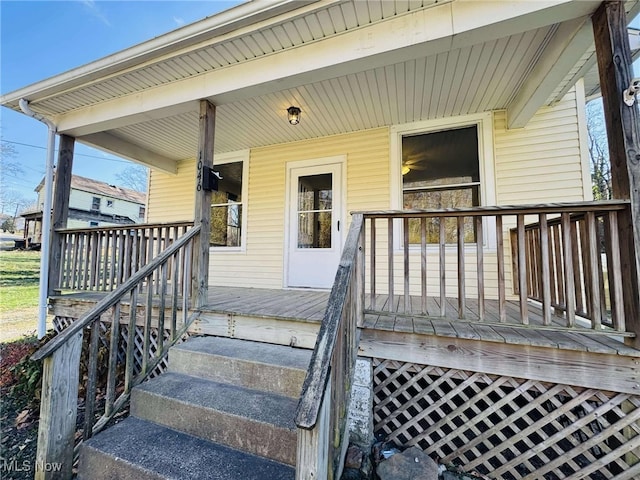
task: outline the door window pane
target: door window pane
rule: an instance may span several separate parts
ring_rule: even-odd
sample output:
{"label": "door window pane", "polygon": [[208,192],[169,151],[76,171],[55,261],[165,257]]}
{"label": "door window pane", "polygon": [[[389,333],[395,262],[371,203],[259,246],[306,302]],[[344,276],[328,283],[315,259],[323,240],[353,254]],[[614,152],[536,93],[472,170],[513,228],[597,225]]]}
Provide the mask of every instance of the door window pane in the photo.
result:
{"label": "door window pane", "polygon": [[298,242],[298,248],[331,248],[332,212],[332,173],[298,177],[298,197],[297,202],[298,212]]}

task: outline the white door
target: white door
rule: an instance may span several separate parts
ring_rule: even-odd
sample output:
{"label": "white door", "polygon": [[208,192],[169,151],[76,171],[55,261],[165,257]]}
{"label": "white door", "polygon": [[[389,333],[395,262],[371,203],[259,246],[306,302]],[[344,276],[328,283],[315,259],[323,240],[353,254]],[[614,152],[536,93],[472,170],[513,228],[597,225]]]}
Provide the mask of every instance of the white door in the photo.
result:
{"label": "white door", "polygon": [[328,164],[289,168],[289,217],[287,277],[287,286],[292,287],[331,288],[337,270],[342,248],[341,234],[343,229],[342,220],[342,163],[328,163]]}

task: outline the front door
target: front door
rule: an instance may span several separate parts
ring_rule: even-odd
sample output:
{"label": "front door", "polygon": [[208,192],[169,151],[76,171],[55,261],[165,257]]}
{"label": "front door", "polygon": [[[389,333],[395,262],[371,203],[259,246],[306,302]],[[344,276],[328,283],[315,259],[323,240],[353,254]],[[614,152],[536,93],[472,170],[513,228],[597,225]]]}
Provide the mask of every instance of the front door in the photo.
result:
{"label": "front door", "polygon": [[342,194],[341,190],[342,174],[342,163],[333,159],[333,163],[326,163],[309,166],[293,167],[289,169],[289,214],[287,287],[331,288],[337,270],[342,248],[341,234],[343,229],[342,220]]}

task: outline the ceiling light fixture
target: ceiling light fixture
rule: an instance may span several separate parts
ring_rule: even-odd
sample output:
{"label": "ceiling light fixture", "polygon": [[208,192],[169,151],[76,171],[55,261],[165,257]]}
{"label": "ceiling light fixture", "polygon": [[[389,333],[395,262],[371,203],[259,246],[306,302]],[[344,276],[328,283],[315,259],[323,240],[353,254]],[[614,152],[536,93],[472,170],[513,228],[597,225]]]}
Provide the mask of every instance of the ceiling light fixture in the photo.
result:
{"label": "ceiling light fixture", "polygon": [[288,115],[288,120],[291,125],[297,125],[300,121],[301,109],[297,107],[293,106],[291,106],[287,109]]}
{"label": "ceiling light fixture", "polygon": [[409,166],[403,165],[401,171],[403,176],[409,173],[410,171],[411,170]]}

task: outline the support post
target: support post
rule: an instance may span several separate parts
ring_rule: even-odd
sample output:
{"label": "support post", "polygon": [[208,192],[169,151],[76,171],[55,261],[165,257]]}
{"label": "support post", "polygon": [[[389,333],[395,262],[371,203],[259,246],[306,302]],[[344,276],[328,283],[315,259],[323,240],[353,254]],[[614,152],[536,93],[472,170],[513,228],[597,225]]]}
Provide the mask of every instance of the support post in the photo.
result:
{"label": "support post", "polygon": [[54,185],[52,213],[52,223],[51,244],[48,280],[48,295],[54,295],[59,288],[59,284],[62,256],[62,239],[61,235],[57,233],[57,229],[66,228],[68,216],[75,140],[74,138],[63,134],[59,138],[59,147],[58,160],[54,180]]}
{"label": "support post", "polygon": [[639,291],[640,277],[640,118],[637,105],[627,106],[623,101],[623,91],[628,87],[633,76],[630,48],[628,38],[626,16],[623,1],[616,0],[603,2],[593,15],[594,36],[609,148],[613,197],[619,199],[630,199],[630,212],[620,215],[619,227],[620,249],[622,269],[624,304],[624,311],[629,331],[636,332],[636,337],[629,342],[634,346],[640,348],[640,295]]}
{"label": "support post", "polygon": [[83,333],[81,329],[50,356],[44,359],[43,369],[41,408],[38,435],[35,476],[35,480],[66,480],[72,477],[76,423],[80,357]]}
{"label": "support post", "polygon": [[200,100],[199,132],[199,146],[196,169],[196,182],[195,203],[194,226],[201,225],[201,229],[193,256],[192,283],[192,307],[199,308],[207,302],[210,235],[211,203],[211,192],[203,189],[203,167],[213,167],[214,138],[216,107],[207,100]]}

